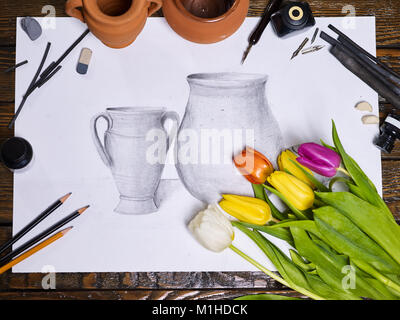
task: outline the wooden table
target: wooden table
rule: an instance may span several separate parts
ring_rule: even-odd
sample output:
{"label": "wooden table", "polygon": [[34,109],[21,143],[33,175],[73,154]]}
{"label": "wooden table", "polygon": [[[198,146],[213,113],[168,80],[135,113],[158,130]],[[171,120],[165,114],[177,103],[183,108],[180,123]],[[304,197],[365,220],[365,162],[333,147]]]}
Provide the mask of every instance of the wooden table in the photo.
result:
{"label": "wooden table", "polygon": [[[10,271],[0,276],[0,299],[165,299],[214,299],[231,298],[246,294],[266,292],[297,296],[297,294],[267,277],[260,272],[235,272],[150,273],[66,273],[56,274],[56,290],[43,290],[41,285],[43,274],[14,274]],[[8,66],[15,63],[15,21],[17,16],[43,16],[42,7],[50,4],[56,8],[56,16],[64,16],[64,0],[34,0],[29,1],[15,0],[0,0],[0,142],[14,133],[6,128],[14,111],[14,73],[3,73]],[[310,0],[310,4],[316,16],[343,16],[342,7],[349,4],[355,7],[357,16],[376,15],[376,25],[377,51],[379,57],[400,72],[400,0]],[[384,199],[396,217],[400,219],[400,145],[398,142],[391,155],[382,154],[383,183]],[[13,175],[0,165],[0,244],[11,237],[13,197]],[[265,8],[267,0],[252,0],[248,16],[259,16]],[[400,113],[384,100],[380,99],[381,118],[389,112]]]}

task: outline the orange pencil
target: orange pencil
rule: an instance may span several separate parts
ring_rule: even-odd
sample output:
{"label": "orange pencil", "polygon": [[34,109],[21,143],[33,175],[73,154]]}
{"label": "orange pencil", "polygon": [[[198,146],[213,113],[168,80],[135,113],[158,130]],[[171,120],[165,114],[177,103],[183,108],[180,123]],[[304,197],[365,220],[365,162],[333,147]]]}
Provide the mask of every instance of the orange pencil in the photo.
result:
{"label": "orange pencil", "polygon": [[72,226],[62,230],[54,235],[43,241],[26,252],[22,254],[2,267],[0,269],[0,274],[1,274],[8,270],[20,262],[26,259],[35,253],[46,247],[57,240],[62,237],[73,228]]}

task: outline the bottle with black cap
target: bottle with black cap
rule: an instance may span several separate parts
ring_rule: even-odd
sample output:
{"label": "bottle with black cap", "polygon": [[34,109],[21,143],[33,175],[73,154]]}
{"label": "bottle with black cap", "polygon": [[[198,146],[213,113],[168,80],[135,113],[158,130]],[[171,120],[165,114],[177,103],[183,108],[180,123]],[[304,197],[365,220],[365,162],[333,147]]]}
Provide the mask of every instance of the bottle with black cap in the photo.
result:
{"label": "bottle with black cap", "polygon": [[307,27],[314,26],[316,22],[314,18],[310,7],[308,3],[304,1],[298,2],[288,1],[281,9],[276,12],[271,16],[271,20],[273,28],[278,36],[279,37],[283,37],[294,32],[302,30]]}
{"label": "bottle with black cap", "polygon": [[0,151],[0,159],[3,164],[9,169],[14,172],[26,168],[31,163],[33,156],[33,152],[31,144],[26,140],[20,137],[12,137],[4,142],[1,146]]}
{"label": "bottle with black cap", "polygon": [[391,114],[389,114],[385,120],[383,124],[380,129],[380,136],[376,139],[375,144],[380,150],[386,153],[391,153],[392,149],[393,150],[396,139],[400,139],[400,116],[396,116]]}

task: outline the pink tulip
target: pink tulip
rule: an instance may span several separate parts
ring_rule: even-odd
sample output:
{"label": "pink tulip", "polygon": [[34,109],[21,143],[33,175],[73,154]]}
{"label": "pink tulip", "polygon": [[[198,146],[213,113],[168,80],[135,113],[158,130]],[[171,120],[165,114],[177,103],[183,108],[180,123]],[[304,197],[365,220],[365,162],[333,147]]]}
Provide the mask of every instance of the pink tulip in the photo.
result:
{"label": "pink tulip", "polygon": [[341,160],[340,156],[334,151],[328,148],[318,144],[314,143],[305,143],[300,146],[298,150],[299,157],[296,160],[301,164],[315,172],[323,176],[327,177],[331,177],[335,176],[337,171],[340,166]]}

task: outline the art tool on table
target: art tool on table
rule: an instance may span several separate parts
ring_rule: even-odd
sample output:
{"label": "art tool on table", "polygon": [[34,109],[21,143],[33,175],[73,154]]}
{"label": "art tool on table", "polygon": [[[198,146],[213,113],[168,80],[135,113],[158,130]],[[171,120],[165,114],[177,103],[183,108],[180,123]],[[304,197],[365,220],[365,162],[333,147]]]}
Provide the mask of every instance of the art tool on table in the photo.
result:
{"label": "art tool on table", "polygon": [[[329,24],[328,27],[337,34],[339,34],[338,41],[344,44],[346,48],[347,48],[371,66],[375,66],[371,61],[371,60],[384,69],[378,72],[381,72],[389,77],[391,81],[395,82],[400,85],[400,75],[383,62],[378,59],[378,58],[371,54],[360,46],[339,30],[331,24]],[[370,60],[366,59],[369,58]]]}
{"label": "art tool on table", "polygon": [[40,76],[40,78],[45,78],[59,66],[59,65],[70,53],[90,32],[89,28],[88,30],[87,28],[78,39],[76,39],[74,43],[63,53],[57,61],[53,61],[42,73]]}
{"label": "art tool on table", "polygon": [[31,17],[23,17],[20,22],[22,28],[31,40],[33,41],[37,39],[41,36],[42,32],[42,30],[41,26],[37,20]]}
{"label": "art tool on table", "polygon": [[314,43],[319,32],[319,28],[316,28],[316,29],[311,40],[311,44],[313,44]]}
{"label": "art tool on table", "polygon": [[272,14],[278,10],[282,2],[282,0],[270,0],[265,10],[261,19],[254,30],[251,34],[248,40],[248,46],[243,55],[241,62],[241,64],[243,64],[247,57],[252,47],[257,44],[261,37],[266,27],[269,23],[271,19]]}
{"label": "art tool on table", "polygon": [[35,253],[46,247],[52,243],[59,239],[69,232],[73,227],[72,226],[62,230],[54,235],[43,241],[29,250],[8,263],[0,268],[0,274],[4,273],[5,272],[17,264],[26,259]]}
{"label": "art tool on table", "polygon": [[305,38],[298,48],[294,51],[292,55],[291,60],[295,58],[301,51],[305,46],[309,40],[309,38]]}
{"label": "art tool on table", "polygon": [[304,29],[315,25],[315,18],[314,18],[310,7],[307,2],[295,2],[289,1],[280,9],[271,16],[271,20],[272,26],[274,30],[278,37],[283,37],[293,33],[298,32]]}
{"label": "art tool on table", "polygon": [[8,68],[3,72],[6,73],[7,73],[12,71],[23,65],[27,64],[28,62],[28,60],[25,60],[12,66]]}
{"label": "art tool on table", "polygon": [[10,247],[17,241],[30,231],[47,217],[58,208],[70,197],[71,193],[68,193],[62,197],[58,199],[47,208],[38,216],[18,232],[12,238],[2,245],[0,247],[0,254]]}
{"label": "art tool on table", "polygon": [[[54,61],[42,72],[43,67],[48,55],[51,46],[51,42],[48,42],[43,56],[40,64],[37,70],[35,75],[30,84],[24,95],[22,100],[15,114],[9,123],[8,128],[11,129],[19,115],[22,109],[28,98],[36,89],[41,87],[57,73],[61,68],[60,64],[67,56],[84,38],[90,31],[87,28],[83,33],[64,53],[57,61]],[[40,74],[40,80],[38,78]]]}
{"label": "art tool on table", "polygon": [[86,206],[77,210],[72,213],[58,222],[48,228],[36,236],[26,242],[16,249],[5,255],[0,259],[0,264],[7,263],[13,258],[24,251],[28,249],[33,245],[50,235],[68,223],[80,216],[89,206]]}
{"label": "art tool on table", "polygon": [[42,59],[36,72],[30,84],[27,89],[19,106],[15,114],[11,120],[8,126],[10,130],[22,109],[27,99],[34,89],[33,88],[42,69],[48,54],[51,46],[51,42],[48,42],[44,53],[42,57]]}
{"label": "art tool on table", "polygon": [[336,57],[336,59],[350,71],[362,80],[379,94],[390,102],[395,107],[400,109],[400,76],[386,65],[362,48],[349,38],[337,29],[331,25],[328,25],[330,29],[339,34],[339,38],[337,40],[322,31],[320,37],[333,46],[330,49],[331,54]]}
{"label": "art tool on table", "polygon": [[389,114],[386,118],[380,129],[380,136],[376,139],[375,144],[380,150],[386,153],[391,153],[394,147],[395,141],[400,139],[400,116]]}
{"label": "art tool on table", "polygon": [[310,47],[302,50],[301,52],[302,54],[306,54],[318,51],[325,47],[324,45],[316,45],[311,47]]}
{"label": "art tool on table", "polygon": [[92,54],[92,50],[91,50],[88,48],[83,48],[81,51],[81,52],[76,69],[79,74],[86,74],[88,70],[88,68],[91,58]]}
{"label": "art tool on table", "polygon": [[26,139],[19,137],[11,137],[2,143],[0,150],[0,160],[10,171],[14,172],[18,170],[26,168],[31,162],[33,158],[33,150],[31,145]]}

